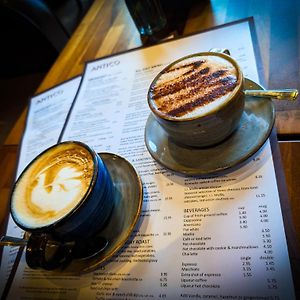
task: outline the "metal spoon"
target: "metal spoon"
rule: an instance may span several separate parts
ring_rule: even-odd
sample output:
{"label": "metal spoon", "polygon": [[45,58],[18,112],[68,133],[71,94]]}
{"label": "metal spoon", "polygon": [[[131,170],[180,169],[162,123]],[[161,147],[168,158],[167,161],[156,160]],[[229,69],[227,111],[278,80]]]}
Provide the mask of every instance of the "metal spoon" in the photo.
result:
{"label": "metal spoon", "polygon": [[295,101],[298,95],[298,90],[296,89],[283,89],[279,90],[245,90],[243,91],[245,95],[249,96],[258,97],[264,97],[271,98],[279,100],[282,100]]}
{"label": "metal spoon", "polygon": [[24,238],[20,238],[8,236],[2,236],[0,239],[0,246],[25,246],[27,244],[28,240]]}
{"label": "metal spoon", "polygon": [[[80,259],[84,258],[91,257],[105,250],[109,244],[109,241],[105,238],[98,236],[90,238],[83,243],[70,242],[66,242],[62,244],[56,241],[50,240],[47,241],[47,245],[50,247],[67,246],[71,246],[73,250],[73,257]],[[20,238],[8,236],[2,236],[0,239],[0,246],[15,246],[13,247],[22,246],[26,246],[29,240],[25,238]]]}
{"label": "metal spoon", "polygon": [[[28,242],[28,239],[24,238],[20,238],[8,236],[2,236],[0,239],[0,246],[26,246]],[[48,240],[47,243],[48,245],[53,246],[58,246],[62,245],[61,243],[57,241],[52,240]],[[75,242],[65,242],[63,245],[71,245],[71,246],[75,244]]]}

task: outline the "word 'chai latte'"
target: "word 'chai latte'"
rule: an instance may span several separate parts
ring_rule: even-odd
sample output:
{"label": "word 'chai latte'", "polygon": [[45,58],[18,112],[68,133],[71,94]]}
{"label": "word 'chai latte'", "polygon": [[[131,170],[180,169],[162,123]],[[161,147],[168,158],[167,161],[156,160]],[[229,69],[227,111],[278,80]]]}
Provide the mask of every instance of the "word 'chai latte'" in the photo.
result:
{"label": "word 'chai latte'", "polygon": [[216,110],[234,94],[234,90],[237,85],[238,71],[230,61],[218,56],[202,55],[191,56],[170,65],[170,67],[163,70],[151,86],[149,92],[152,108],[156,110],[157,114],[163,117],[179,119],[181,120],[199,117],[206,115]]}
{"label": "word 'chai latte'", "polygon": [[35,159],[35,160],[19,179],[12,196],[12,209],[15,217],[21,225],[22,224],[28,228],[37,228],[50,225],[64,217],[76,207],[84,197],[90,186],[93,177],[94,167],[93,157],[89,151],[80,145],[68,144],[63,144],[59,147],[55,147],[50,150],[43,153]]}

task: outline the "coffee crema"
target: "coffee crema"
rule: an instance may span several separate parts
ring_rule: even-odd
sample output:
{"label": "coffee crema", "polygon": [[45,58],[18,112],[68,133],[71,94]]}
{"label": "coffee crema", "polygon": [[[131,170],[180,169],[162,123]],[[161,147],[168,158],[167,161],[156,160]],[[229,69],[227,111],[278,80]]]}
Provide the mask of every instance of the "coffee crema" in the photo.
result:
{"label": "coffee crema", "polygon": [[162,71],[157,78],[151,85],[149,90],[150,102],[151,107],[160,115],[164,117],[179,119],[188,119],[203,116],[215,110],[228,100],[234,94],[234,90],[238,84],[238,70],[230,61],[218,56],[212,55],[194,55],[181,60]]}
{"label": "coffee crema", "polygon": [[15,219],[21,224],[27,228],[37,228],[50,225],[61,219],[69,213],[81,202],[88,190],[92,181],[94,172],[94,159],[91,153],[87,149],[80,145],[64,143],[47,151],[46,151],[34,160],[32,164],[26,169],[17,181],[12,197],[12,212]]}

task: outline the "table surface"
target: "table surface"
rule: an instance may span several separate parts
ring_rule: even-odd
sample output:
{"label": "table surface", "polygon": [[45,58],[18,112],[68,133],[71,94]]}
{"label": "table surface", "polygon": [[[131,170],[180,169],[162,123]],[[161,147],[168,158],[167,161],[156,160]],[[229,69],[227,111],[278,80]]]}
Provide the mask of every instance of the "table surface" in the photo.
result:
{"label": "table surface", "polygon": [[[199,1],[185,0],[190,6],[177,22],[177,32],[179,36],[193,33],[207,29],[211,27],[249,17],[254,18],[259,48],[262,60],[262,68],[264,75],[265,87],[274,89],[289,88],[295,88],[300,89],[300,73],[299,69],[300,47],[300,1],[294,0],[266,0],[262,1],[256,0],[245,1],[241,0],[223,0]],[[138,47],[143,46],[138,32],[129,14],[124,1],[116,0],[96,0],[46,76],[36,92],[41,92],[77,75],[82,74],[86,61]],[[300,258],[298,248],[300,237],[300,180],[300,99],[293,103],[282,101],[274,101],[276,109],[276,128],[284,174],[282,182],[286,181],[289,201],[282,206],[283,213],[288,217],[287,223],[295,234],[292,239],[288,239],[296,292],[300,296]],[[17,122],[0,150],[2,176],[0,178],[0,230],[4,231],[7,216],[9,195],[14,178],[20,141],[24,127],[26,111],[24,111]],[[165,0],[169,4],[177,2]]]}

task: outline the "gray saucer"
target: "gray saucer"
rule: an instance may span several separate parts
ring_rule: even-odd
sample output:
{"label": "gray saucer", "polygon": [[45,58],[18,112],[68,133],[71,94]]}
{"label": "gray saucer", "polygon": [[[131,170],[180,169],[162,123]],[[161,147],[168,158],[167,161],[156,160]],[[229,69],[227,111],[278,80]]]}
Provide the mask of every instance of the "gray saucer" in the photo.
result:
{"label": "gray saucer", "polygon": [[122,248],[130,236],[139,218],[142,206],[143,196],[142,183],[134,167],[125,159],[117,155],[109,153],[99,153],[99,154],[107,167],[115,187],[115,205],[111,216],[105,229],[98,233],[97,236],[101,236],[108,241],[107,246],[100,252],[88,258],[76,259],[72,260],[61,272],[65,274],[83,273],[90,272],[98,268],[102,264],[106,262]]}
{"label": "gray saucer", "polygon": [[[153,158],[163,166],[175,172],[191,176],[210,176],[219,175],[227,172],[245,162],[258,151],[268,138],[274,125],[275,117],[275,110],[271,99],[265,98],[257,98],[246,96],[245,107],[238,129],[228,138],[223,142],[212,147],[202,148],[185,147],[175,143],[168,136],[163,129],[151,114],[147,121],[145,129],[145,142],[148,150]],[[245,79],[245,89],[264,89],[249,79]]]}

